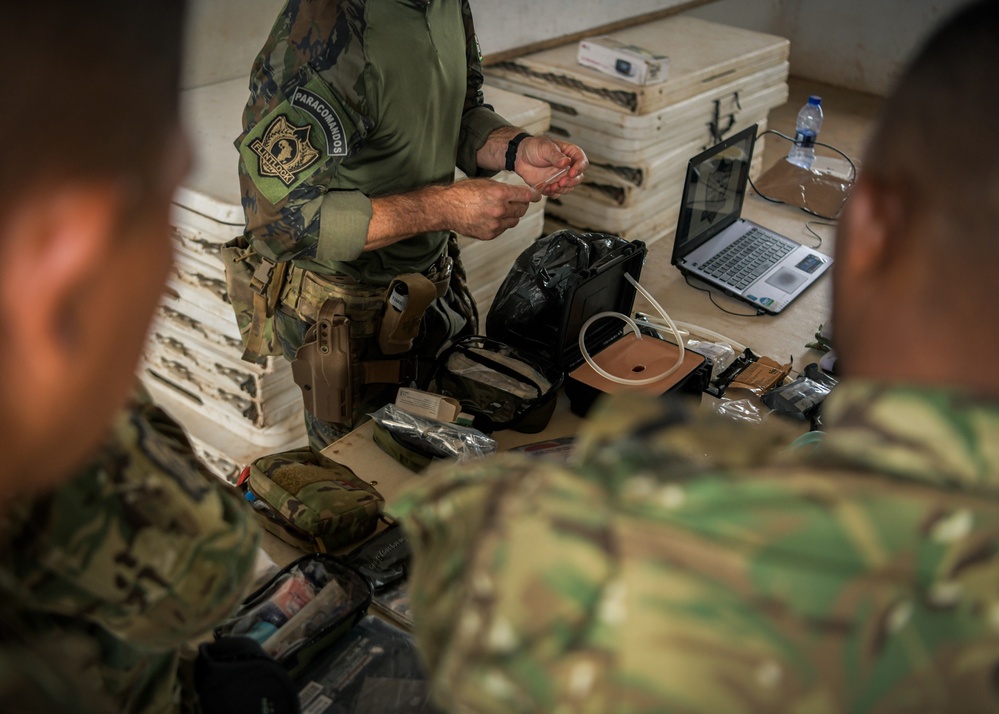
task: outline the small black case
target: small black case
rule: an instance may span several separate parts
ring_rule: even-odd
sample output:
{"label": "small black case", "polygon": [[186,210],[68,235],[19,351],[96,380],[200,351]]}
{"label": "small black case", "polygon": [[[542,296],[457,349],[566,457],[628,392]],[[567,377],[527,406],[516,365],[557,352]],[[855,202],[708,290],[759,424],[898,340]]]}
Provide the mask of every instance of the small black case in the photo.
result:
{"label": "small black case", "polygon": [[[299,558],[281,570],[267,582],[246,598],[238,610],[213,632],[218,642],[225,638],[249,636],[268,649],[263,632],[280,632],[287,627],[299,627],[308,622],[308,632],[291,647],[278,653],[268,652],[293,678],[301,672],[317,655],[337,641],[366,614],[372,600],[372,585],[356,568],[331,555],[316,553]],[[300,584],[303,580],[312,585],[315,596],[278,626],[274,624],[277,606],[268,607],[269,601],[293,578]],[[341,588],[347,599],[326,616],[318,606],[319,593],[332,586]],[[299,613],[303,615],[298,622],[294,619]],[[315,602],[312,611],[305,609]],[[296,594],[286,592],[292,599]]]}
{"label": "small black case", "polygon": [[259,643],[249,638],[241,637],[227,637],[199,645],[198,656],[194,666],[194,681],[202,714],[228,714],[232,712],[269,712],[273,714],[298,714],[300,710],[297,688],[288,672],[264,652]]}
{"label": "small black case", "polygon": [[[507,428],[526,433],[538,433],[546,427],[555,409],[558,391],[564,379],[560,367],[540,356],[487,337],[468,336],[445,348],[435,363],[429,384],[431,391],[457,399],[465,412],[474,416],[473,427],[487,433]],[[516,386],[523,396],[512,393],[503,387],[503,383]],[[484,374],[491,374],[495,379],[485,378]]]}

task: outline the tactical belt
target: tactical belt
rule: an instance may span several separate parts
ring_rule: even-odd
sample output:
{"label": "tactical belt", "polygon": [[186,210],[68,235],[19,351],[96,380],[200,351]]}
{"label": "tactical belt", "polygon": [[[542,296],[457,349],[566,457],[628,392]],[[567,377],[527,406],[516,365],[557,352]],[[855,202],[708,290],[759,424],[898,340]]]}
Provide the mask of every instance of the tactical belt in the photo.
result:
{"label": "tactical belt", "polygon": [[[317,323],[323,306],[332,298],[342,301],[350,319],[350,335],[353,342],[376,338],[385,304],[386,287],[363,284],[348,276],[336,275],[323,275],[289,264],[280,295],[280,309],[290,312],[307,323]],[[354,362],[354,379],[356,387],[365,384],[406,384],[416,378],[414,359],[406,357],[396,359],[377,359]],[[448,292],[453,262],[451,257],[444,255],[424,274],[435,287],[438,300]]]}
{"label": "tactical belt", "polygon": [[[324,276],[290,264],[280,296],[280,304],[308,323],[316,322],[323,303],[330,297],[341,297],[356,310],[363,312],[371,311],[372,315],[379,315],[384,305],[385,287],[366,285],[346,276]],[[452,259],[443,255],[425,274],[437,289],[437,298],[441,299],[446,295],[450,283]],[[375,331],[361,336],[371,336]],[[362,321],[354,317],[354,323]]]}

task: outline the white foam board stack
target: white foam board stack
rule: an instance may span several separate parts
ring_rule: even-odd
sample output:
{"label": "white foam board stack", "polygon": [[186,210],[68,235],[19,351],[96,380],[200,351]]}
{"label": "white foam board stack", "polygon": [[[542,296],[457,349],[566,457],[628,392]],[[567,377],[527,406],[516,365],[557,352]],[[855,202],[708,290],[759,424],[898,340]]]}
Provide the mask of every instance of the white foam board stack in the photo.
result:
{"label": "white foam board stack", "polygon": [[[623,30],[610,35],[623,43],[636,45],[670,58],[669,79],[656,85],[638,86],[577,64],[575,45],[568,45],[494,65],[487,70],[490,84],[549,102],[552,108],[551,135],[579,144],[592,162],[583,183],[575,192],[549,204],[546,231],[566,227],[603,231],[651,243],[674,233],[687,160],[703,149],[755,122],[764,130],[770,109],[787,101],[788,43],[787,39],[677,15]],[[752,176],[761,170],[762,142],[758,147]]]}

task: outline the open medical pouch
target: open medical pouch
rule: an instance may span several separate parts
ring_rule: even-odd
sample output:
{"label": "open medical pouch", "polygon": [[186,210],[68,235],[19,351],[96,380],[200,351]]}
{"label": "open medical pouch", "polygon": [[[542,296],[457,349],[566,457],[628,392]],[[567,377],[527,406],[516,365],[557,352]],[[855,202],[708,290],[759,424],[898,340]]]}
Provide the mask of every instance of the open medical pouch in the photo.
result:
{"label": "open medical pouch", "polygon": [[547,426],[556,405],[557,393],[563,379],[563,373],[558,366],[538,356],[487,337],[471,336],[460,340],[444,350],[435,362],[429,385],[430,391],[457,399],[465,412],[473,415],[475,428],[487,432],[507,428],[526,433],[537,433]]}
{"label": "open medical pouch", "polygon": [[213,632],[218,640],[230,637],[247,637],[259,643],[263,650],[294,677],[318,654],[335,642],[365,615],[371,602],[372,590],[370,583],[355,568],[328,554],[311,554],[298,559],[283,569],[263,586],[246,598],[240,608]]}

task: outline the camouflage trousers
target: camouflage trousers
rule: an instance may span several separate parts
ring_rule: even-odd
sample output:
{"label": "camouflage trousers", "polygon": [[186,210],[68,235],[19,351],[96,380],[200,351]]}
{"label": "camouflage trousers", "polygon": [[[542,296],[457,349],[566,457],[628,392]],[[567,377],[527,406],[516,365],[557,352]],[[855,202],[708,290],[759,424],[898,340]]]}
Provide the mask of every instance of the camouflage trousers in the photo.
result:
{"label": "camouflage trousers", "polygon": [[[450,281],[446,294],[432,302],[423,317],[419,334],[411,351],[402,356],[415,360],[414,384],[429,373],[437,354],[449,340],[478,333],[478,311],[468,288],[466,275],[460,259],[460,249],[453,234],[446,249],[453,262]],[[353,421],[351,425],[334,424],[318,418],[306,409],[304,416],[310,447],[318,452],[368,420],[368,414],[394,401],[398,387],[410,384],[365,384],[353,395]],[[352,327],[352,350],[363,360],[398,359],[399,355],[386,356],[379,349],[376,337],[380,321],[380,314],[373,316],[369,310],[353,314],[349,303],[346,307],[347,316],[355,323]],[[285,358],[291,362],[305,341],[307,332],[315,323],[281,306],[275,313],[275,332]],[[357,285],[358,289],[369,294],[382,288]],[[361,333],[364,337],[354,337],[354,331]]]}

